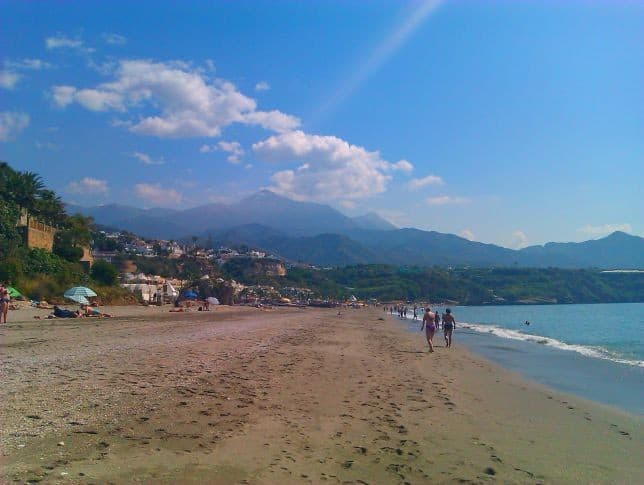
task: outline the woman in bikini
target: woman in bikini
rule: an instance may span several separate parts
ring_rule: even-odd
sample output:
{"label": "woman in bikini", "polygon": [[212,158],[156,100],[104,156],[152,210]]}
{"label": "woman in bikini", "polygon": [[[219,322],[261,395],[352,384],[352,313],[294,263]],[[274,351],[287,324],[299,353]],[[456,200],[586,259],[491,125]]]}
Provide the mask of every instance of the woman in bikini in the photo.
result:
{"label": "woman in bikini", "polygon": [[435,323],[435,317],[434,313],[432,313],[430,307],[426,308],[421,327],[421,331],[425,328],[427,341],[429,346],[429,352],[434,352],[433,346],[433,342],[432,342],[436,328]]}

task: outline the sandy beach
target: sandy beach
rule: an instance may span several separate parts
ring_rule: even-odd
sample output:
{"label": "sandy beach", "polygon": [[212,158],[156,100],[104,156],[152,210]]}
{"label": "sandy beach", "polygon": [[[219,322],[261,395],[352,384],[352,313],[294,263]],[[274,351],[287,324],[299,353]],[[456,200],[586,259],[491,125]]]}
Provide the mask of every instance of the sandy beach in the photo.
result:
{"label": "sandy beach", "polygon": [[334,310],[219,308],[212,312],[169,313],[167,308],[122,307],[107,309],[116,319],[35,320],[36,310],[12,311],[9,325],[0,327],[2,358],[2,477],[5,482],[88,483],[452,483],[641,483],[644,476],[642,418],[542,388],[465,351],[457,341],[449,351],[437,337],[438,351],[429,355],[422,333],[410,334],[379,309],[349,310],[339,319]]}

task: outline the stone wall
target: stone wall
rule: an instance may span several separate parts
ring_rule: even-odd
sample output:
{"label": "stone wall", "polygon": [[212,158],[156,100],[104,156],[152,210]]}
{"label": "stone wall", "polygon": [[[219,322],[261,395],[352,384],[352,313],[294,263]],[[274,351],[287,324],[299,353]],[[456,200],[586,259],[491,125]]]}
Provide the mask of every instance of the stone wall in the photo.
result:
{"label": "stone wall", "polygon": [[23,237],[28,248],[40,248],[51,252],[53,248],[54,240],[56,229],[52,227],[34,220],[29,220],[28,226],[25,220],[25,224],[21,229],[23,232]]}
{"label": "stone wall", "polygon": [[83,249],[83,255],[80,260],[79,262],[88,269],[93,265],[94,259],[91,250],[89,246],[85,246],[81,249]]}

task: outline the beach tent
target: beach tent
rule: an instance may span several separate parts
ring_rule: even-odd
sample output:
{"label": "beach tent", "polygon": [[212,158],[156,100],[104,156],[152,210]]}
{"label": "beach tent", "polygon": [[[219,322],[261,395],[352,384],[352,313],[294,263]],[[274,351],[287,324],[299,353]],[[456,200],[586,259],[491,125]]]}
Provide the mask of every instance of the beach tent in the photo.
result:
{"label": "beach tent", "polygon": [[134,284],[130,283],[131,284],[121,284],[120,287],[124,288],[133,293],[140,292],[143,301],[148,302],[151,300],[157,291],[157,286],[144,283],[138,283]]}
{"label": "beach tent", "polygon": [[198,294],[194,291],[192,290],[188,290],[184,292],[182,296],[186,299],[196,299],[198,298]]}
{"label": "beach tent", "polygon": [[168,297],[174,298],[178,297],[179,293],[168,280],[164,285],[165,293]]}

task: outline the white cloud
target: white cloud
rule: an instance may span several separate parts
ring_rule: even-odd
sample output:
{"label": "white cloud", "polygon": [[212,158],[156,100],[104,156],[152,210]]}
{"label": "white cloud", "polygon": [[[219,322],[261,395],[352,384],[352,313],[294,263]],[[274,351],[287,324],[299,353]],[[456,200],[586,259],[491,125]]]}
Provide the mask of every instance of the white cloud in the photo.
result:
{"label": "white cloud", "polygon": [[13,89],[20,79],[21,77],[19,74],[8,70],[0,71],[0,88],[7,89],[9,90]]}
{"label": "white cloud", "polygon": [[299,130],[270,137],[252,145],[253,150],[262,160],[270,162],[296,162],[301,166],[296,170],[285,170],[274,173],[271,179],[273,183],[270,189],[280,194],[299,200],[327,200],[331,199],[346,200],[361,198],[384,192],[388,181],[391,177],[385,173],[399,167],[383,159],[377,151],[369,152],[365,148],[353,145],[339,138],[332,136],[309,135]]}
{"label": "white cloud", "polygon": [[399,227],[409,227],[413,225],[413,219],[407,211],[399,211],[384,209],[378,209],[378,214],[386,219],[393,224]]}
{"label": "white cloud", "polygon": [[277,110],[273,110],[269,111],[253,111],[248,113],[244,117],[243,123],[253,125],[259,125],[266,129],[279,133],[287,132],[298,128],[300,124],[300,120],[292,115],[288,115]]}
{"label": "white cloud", "polygon": [[68,184],[66,190],[71,193],[86,194],[94,194],[107,193],[109,189],[105,180],[100,180],[89,177],[85,177],[78,181],[73,181]]}
{"label": "white cloud", "polygon": [[84,89],[78,90],[72,86],[55,86],[52,90],[52,95],[54,103],[60,107],[64,107],[74,102],[80,103],[83,107],[92,111],[105,111],[111,109],[121,111],[125,110],[122,97],[116,93],[91,89]]}
{"label": "white cloud", "polygon": [[459,235],[462,237],[471,241],[473,241],[475,237],[472,231],[468,229],[463,229],[465,230],[460,231]]}
{"label": "white cloud", "polygon": [[17,61],[12,61],[8,60],[4,62],[5,69],[0,72],[0,88],[7,89],[13,89],[23,76],[17,71],[33,71],[51,68],[52,65],[39,59],[31,58],[27,58]]}
{"label": "white cloud", "polygon": [[102,35],[103,40],[108,44],[113,45],[123,45],[127,43],[127,38],[121,35],[113,33],[106,33]]}
{"label": "white cloud", "polygon": [[457,197],[444,195],[446,196],[442,196],[430,197],[426,199],[426,202],[431,205],[456,205],[468,203],[469,199],[462,197]]}
{"label": "white cloud", "polygon": [[392,164],[392,168],[395,170],[399,170],[404,172],[409,173],[414,170],[413,169],[413,165],[409,162],[406,160],[401,160],[397,162]]}
{"label": "white cloud", "polygon": [[429,175],[422,178],[412,179],[407,185],[412,189],[418,189],[425,186],[434,185],[444,185],[445,183],[440,176],[433,175]]}
{"label": "white cloud", "polygon": [[15,112],[5,111],[0,113],[0,141],[8,141],[12,139],[22,131],[29,125],[30,119],[28,114],[20,112]]}
{"label": "white cloud", "polygon": [[222,151],[229,153],[229,155],[227,158],[228,162],[233,163],[239,163],[242,157],[245,153],[239,142],[234,141],[232,142],[220,141],[218,144],[218,148]]}
{"label": "white cloud", "polygon": [[85,53],[90,53],[94,51],[94,49],[85,46],[83,41],[77,38],[73,39],[68,37],[63,34],[58,34],[54,36],[45,39],[45,45],[48,50],[61,49],[65,49],[74,50]]}
{"label": "white cloud", "polygon": [[60,145],[56,144],[52,142],[45,142],[35,141],[35,146],[39,149],[57,150],[60,149]]}
{"label": "white cloud", "polygon": [[147,154],[139,151],[135,151],[130,155],[143,163],[147,165],[161,165],[165,163],[165,161],[162,156],[162,158],[156,160],[151,157]]}
{"label": "white cloud", "polygon": [[265,91],[270,89],[270,85],[265,81],[260,81],[262,82],[258,82],[255,86],[255,90],[258,91]]}
{"label": "white cloud", "polygon": [[162,188],[159,184],[151,184],[141,183],[135,185],[135,192],[136,196],[144,200],[163,206],[171,205],[180,203],[183,198],[182,194],[173,189]]}
{"label": "white cloud", "polygon": [[633,232],[631,224],[627,223],[621,223],[617,224],[606,224],[597,226],[587,225],[577,229],[577,231],[588,236],[593,237],[598,237],[607,235],[612,233],[616,231],[620,231],[628,233],[632,233]]}
{"label": "white cloud", "polygon": [[516,249],[520,249],[528,246],[529,240],[527,236],[523,231],[519,230],[515,230],[511,236],[510,247]]}
{"label": "white cloud", "polygon": [[200,153],[209,153],[217,151],[221,151],[229,153],[229,155],[227,158],[228,162],[235,164],[240,162],[242,157],[245,153],[245,151],[241,146],[239,142],[234,141],[230,142],[225,141],[221,141],[214,145],[210,145],[206,144],[202,145],[199,149]]}
{"label": "white cloud", "polygon": [[40,70],[49,69],[55,66],[47,62],[40,59],[34,58],[25,58],[18,61],[8,61],[4,63],[8,66],[13,69],[20,70],[34,70],[32,71]]}
{"label": "white cloud", "polygon": [[346,209],[350,210],[355,209],[357,205],[354,201],[350,200],[343,200],[339,202],[340,206]]}
{"label": "white cloud", "polygon": [[188,64],[181,62],[155,62],[148,60],[121,60],[116,68],[113,80],[90,89],[78,89],[72,86],[54,86],[52,90],[54,102],[63,107],[75,101],[88,109],[98,111],[125,111],[148,106],[158,113],[125,122],[132,133],[162,137],[192,137],[201,136],[212,137],[219,136],[223,128],[234,123],[257,125],[279,133],[291,130],[299,126],[299,118],[276,111],[258,111],[256,101],[238,91],[232,83],[220,79],[210,80],[198,70],[191,70]]}
{"label": "white cloud", "polygon": [[74,95],[76,91],[75,87],[69,86],[55,86],[52,90],[52,98],[55,104],[60,107],[64,107],[70,104],[74,101]]}

